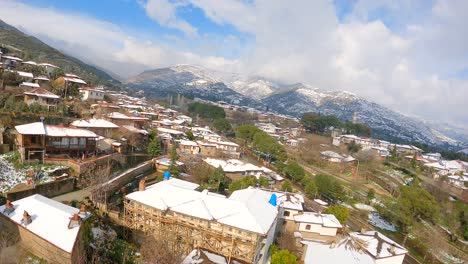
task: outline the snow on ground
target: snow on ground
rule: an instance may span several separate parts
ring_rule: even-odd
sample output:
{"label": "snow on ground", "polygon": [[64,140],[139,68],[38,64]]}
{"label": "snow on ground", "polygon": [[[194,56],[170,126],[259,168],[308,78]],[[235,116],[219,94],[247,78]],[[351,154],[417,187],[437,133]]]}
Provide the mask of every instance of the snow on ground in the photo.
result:
{"label": "snow on ground", "polygon": [[6,154],[0,155],[0,193],[5,193],[9,191],[17,185],[21,183],[27,183],[29,173],[30,169],[34,171],[34,173],[39,172],[38,177],[36,183],[43,183],[52,181],[54,179],[50,175],[55,171],[59,169],[63,169],[66,167],[60,166],[49,165],[31,166],[26,166],[20,169],[16,169],[13,163],[9,160],[12,156],[11,152]]}
{"label": "snow on ground", "polygon": [[369,205],[363,204],[359,204],[360,203],[352,205],[357,209],[367,211],[375,211],[375,208]]}
{"label": "snow on ground", "polygon": [[465,261],[454,256],[445,252],[444,251],[441,255],[441,257],[445,260],[449,262],[447,263],[460,264],[466,263]]}
{"label": "snow on ground", "polygon": [[396,228],[395,226],[384,219],[382,218],[378,212],[370,212],[368,216],[368,220],[370,224],[383,230],[392,231],[392,232],[396,232]]}

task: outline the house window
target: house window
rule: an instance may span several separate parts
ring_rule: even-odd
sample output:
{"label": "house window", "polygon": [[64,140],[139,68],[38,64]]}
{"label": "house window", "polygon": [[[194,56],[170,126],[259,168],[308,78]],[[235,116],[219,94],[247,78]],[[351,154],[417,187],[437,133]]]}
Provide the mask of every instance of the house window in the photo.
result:
{"label": "house window", "polygon": [[289,217],[290,216],[290,212],[288,211],[284,211],[284,214],[283,214],[285,217]]}
{"label": "house window", "polygon": [[311,229],[311,225],[306,225],[305,230],[310,230]]}

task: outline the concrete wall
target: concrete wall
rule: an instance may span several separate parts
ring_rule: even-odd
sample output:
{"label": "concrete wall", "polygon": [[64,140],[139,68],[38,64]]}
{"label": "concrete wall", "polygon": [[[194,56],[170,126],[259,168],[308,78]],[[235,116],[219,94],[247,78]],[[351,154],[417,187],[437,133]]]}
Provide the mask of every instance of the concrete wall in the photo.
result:
{"label": "concrete wall", "polygon": [[74,190],[75,180],[74,178],[69,178],[65,179],[36,185],[32,188],[27,190],[15,191],[7,193],[7,198],[13,201],[17,200],[36,194],[40,194],[46,197],[52,197],[56,196],[70,192]]}
{"label": "concrete wall", "polygon": [[[299,227],[298,228],[301,233],[317,233],[324,236],[335,236],[337,232],[337,228],[334,228],[324,227],[320,224],[304,223],[299,223]],[[307,225],[310,225],[310,229],[308,231],[306,228]]]}

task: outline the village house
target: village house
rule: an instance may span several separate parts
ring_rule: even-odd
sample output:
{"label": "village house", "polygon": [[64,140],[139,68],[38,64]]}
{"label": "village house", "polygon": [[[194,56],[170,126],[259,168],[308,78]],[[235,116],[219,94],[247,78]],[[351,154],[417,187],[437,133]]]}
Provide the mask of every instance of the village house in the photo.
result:
{"label": "village house", "polygon": [[104,102],[99,102],[95,104],[93,104],[90,106],[91,110],[95,113],[95,115],[100,117],[105,116],[113,112],[119,111],[120,107],[120,106],[117,105],[112,103]]}
{"label": "village house", "polygon": [[94,153],[96,149],[96,139],[98,136],[89,130],[53,125],[47,125],[41,122],[20,125],[15,127],[17,133],[16,138],[16,146],[20,153],[22,161],[38,160],[43,162],[45,155],[52,155],[56,154],[67,155],[71,157],[80,157],[84,154]]}
{"label": "village house", "polygon": [[200,148],[200,154],[204,157],[216,157],[218,153],[217,150],[217,144],[201,141],[198,141],[196,142]]}
{"label": "village house", "polygon": [[25,82],[32,83],[34,77],[32,73],[21,71],[13,71],[17,73],[21,80]]}
{"label": "village house", "polygon": [[55,110],[59,101],[60,97],[60,96],[56,95],[49,91],[42,88],[37,88],[32,90],[24,92],[24,102],[29,105],[34,104],[38,104],[42,106],[47,108],[50,112],[50,110]]}
{"label": "village house", "polygon": [[98,135],[105,137],[110,138],[116,133],[119,127],[115,124],[109,121],[103,119],[99,119],[93,118],[91,119],[85,119],[73,121],[71,124],[72,127],[80,128],[89,130],[97,134]]}
{"label": "village house", "polygon": [[160,182],[146,188],[144,181],[140,182],[139,191],[126,195],[124,203],[124,211],[123,222],[126,227],[145,234],[151,234],[157,238],[164,238],[170,248],[176,247],[183,250],[184,254],[189,254],[194,249],[206,250],[225,257],[249,263],[267,263],[269,256],[268,250],[275,239],[278,213],[275,200],[266,192],[259,190],[252,190],[247,193],[235,191],[228,199],[222,195],[211,193],[206,190],[196,191],[200,185],[173,178]]}
{"label": "village house", "polygon": [[48,77],[40,75],[41,76],[35,76],[33,79],[34,83],[35,83],[42,87],[43,86],[50,86],[50,79]]}
{"label": "village house", "polygon": [[195,155],[199,153],[200,153],[200,148],[197,143],[192,141],[186,140],[180,140],[178,143],[178,145],[180,153],[187,154]]}
{"label": "village house", "polygon": [[113,112],[109,114],[108,113],[107,117],[111,122],[119,126],[125,126],[123,125],[133,126],[137,128],[141,128],[146,127],[150,119],[142,117],[137,117],[132,115],[128,115],[118,112]]}
{"label": "village house", "polygon": [[42,67],[46,69],[47,75],[51,76],[52,73],[57,69],[59,69],[59,67],[49,63],[40,63],[37,65]]}
{"label": "village house", "polygon": [[86,255],[83,240],[83,230],[82,225],[90,215],[86,210],[85,205],[78,209],[36,194],[13,202],[9,201],[4,205],[0,206],[0,224],[2,232],[10,232],[17,235],[20,239],[21,245],[28,251],[34,255],[45,260],[49,263],[59,264],[79,264],[86,260]]}
{"label": "village house", "polygon": [[324,151],[320,153],[322,158],[323,159],[333,163],[346,163],[355,161],[356,159],[350,156],[344,156],[332,151]]}
{"label": "village house", "polygon": [[[169,170],[172,161],[168,158],[164,157],[154,160],[154,161],[156,165],[156,170],[159,172],[164,172]],[[180,168],[184,166],[184,163],[179,161],[176,161],[175,163],[176,167]]]}
{"label": "village house", "polygon": [[294,220],[296,224],[296,231],[300,233],[302,238],[307,239],[307,238],[314,239],[320,239],[320,236],[331,237],[335,237],[338,231],[342,226],[335,216],[331,214],[324,214],[312,212],[304,212],[294,216]]}
{"label": "village house", "polygon": [[219,159],[207,158],[203,160],[208,164],[214,168],[220,167],[224,170],[225,175],[231,179],[236,180],[244,177],[250,175],[254,176],[258,178],[264,175],[264,171],[261,168],[250,163],[245,163],[241,161],[236,159],[223,160]]}
{"label": "village house", "polygon": [[83,101],[93,100],[97,101],[105,99],[104,98],[105,92],[106,91],[95,88],[89,87],[79,88],[79,92]]}
{"label": "village house", "polygon": [[20,88],[31,89],[40,88],[40,85],[36,83],[24,82],[22,82],[19,86]]}
{"label": "village house", "polygon": [[0,57],[2,64],[3,62],[3,68],[7,70],[16,69],[17,66],[20,65],[23,60],[15,56],[9,55],[3,55]]}

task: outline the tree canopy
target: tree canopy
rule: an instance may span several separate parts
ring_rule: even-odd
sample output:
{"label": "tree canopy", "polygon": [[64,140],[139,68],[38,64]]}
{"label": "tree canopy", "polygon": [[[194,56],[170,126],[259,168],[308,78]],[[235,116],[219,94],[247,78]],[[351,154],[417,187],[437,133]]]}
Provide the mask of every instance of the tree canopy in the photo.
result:
{"label": "tree canopy", "polygon": [[292,253],[287,250],[280,250],[272,254],[271,260],[271,264],[296,264],[297,262],[297,257]]}
{"label": "tree canopy", "polygon": [[232,127],[230,121],[224,118],[218,118],[213,122],[213,126],[218,133],[226,134],[227,133],[232,131]]}
{"label": "tree canopy", "polygon": [[250,186],[254,187],[258,185],[262,187],[268,187],[269,184],[267,179],[261,176],[258,180],[255,176],[249,175],[240,179],[232,181],[229,185],[229,192],[233,192],[237,190],[244,189]]}
{"label": "tree canopy", "polygon": [[305,175],[305,171],[303,167],[302,167],[296,162],[290,162],[285,166],[284,170],[284,174],[285,172],[286,176],[293,180],[298,182],[302,180],[302,179]]}
{"label": "tree canopy", "polygon": [[364,124],[354,124],[351,122],[343,122],[335,116],[331,115],[321,115],[314,113],[304,113],[301,119],[301,122],[307,131],[315,133],[324,133],[330,127],[338,128],[342,128],[346,130],[346,132],[360,136],[371,136],[372,132],[371,128]]}
{"label": "tree canopy", "polygon": [[195,114],[193,115],[198,115],[203,118],[214,120],[220,118],[225,118],[226,116],[224,109],[220,107],[214,105],[196,102],[189,104],[188,109],[189,112]]}
{"label": "tree canopy", "polygon": [[333,214],[338,220],[342,225],[344,225],[349,217],[349,212],[348,208],[345,207],[340,205],[335,205],[328,208],[324,211],[324,213],[329,214]]}
{"label": "tree canopy", "polygon": [[343,186],[339,181],[332,177],[327,175],[319,174],[319,175],[315,176],[314,180],[317,187],[318,192],[322,195],[328,198],[339,200],[343,200],[345,198],[345,194]]}

